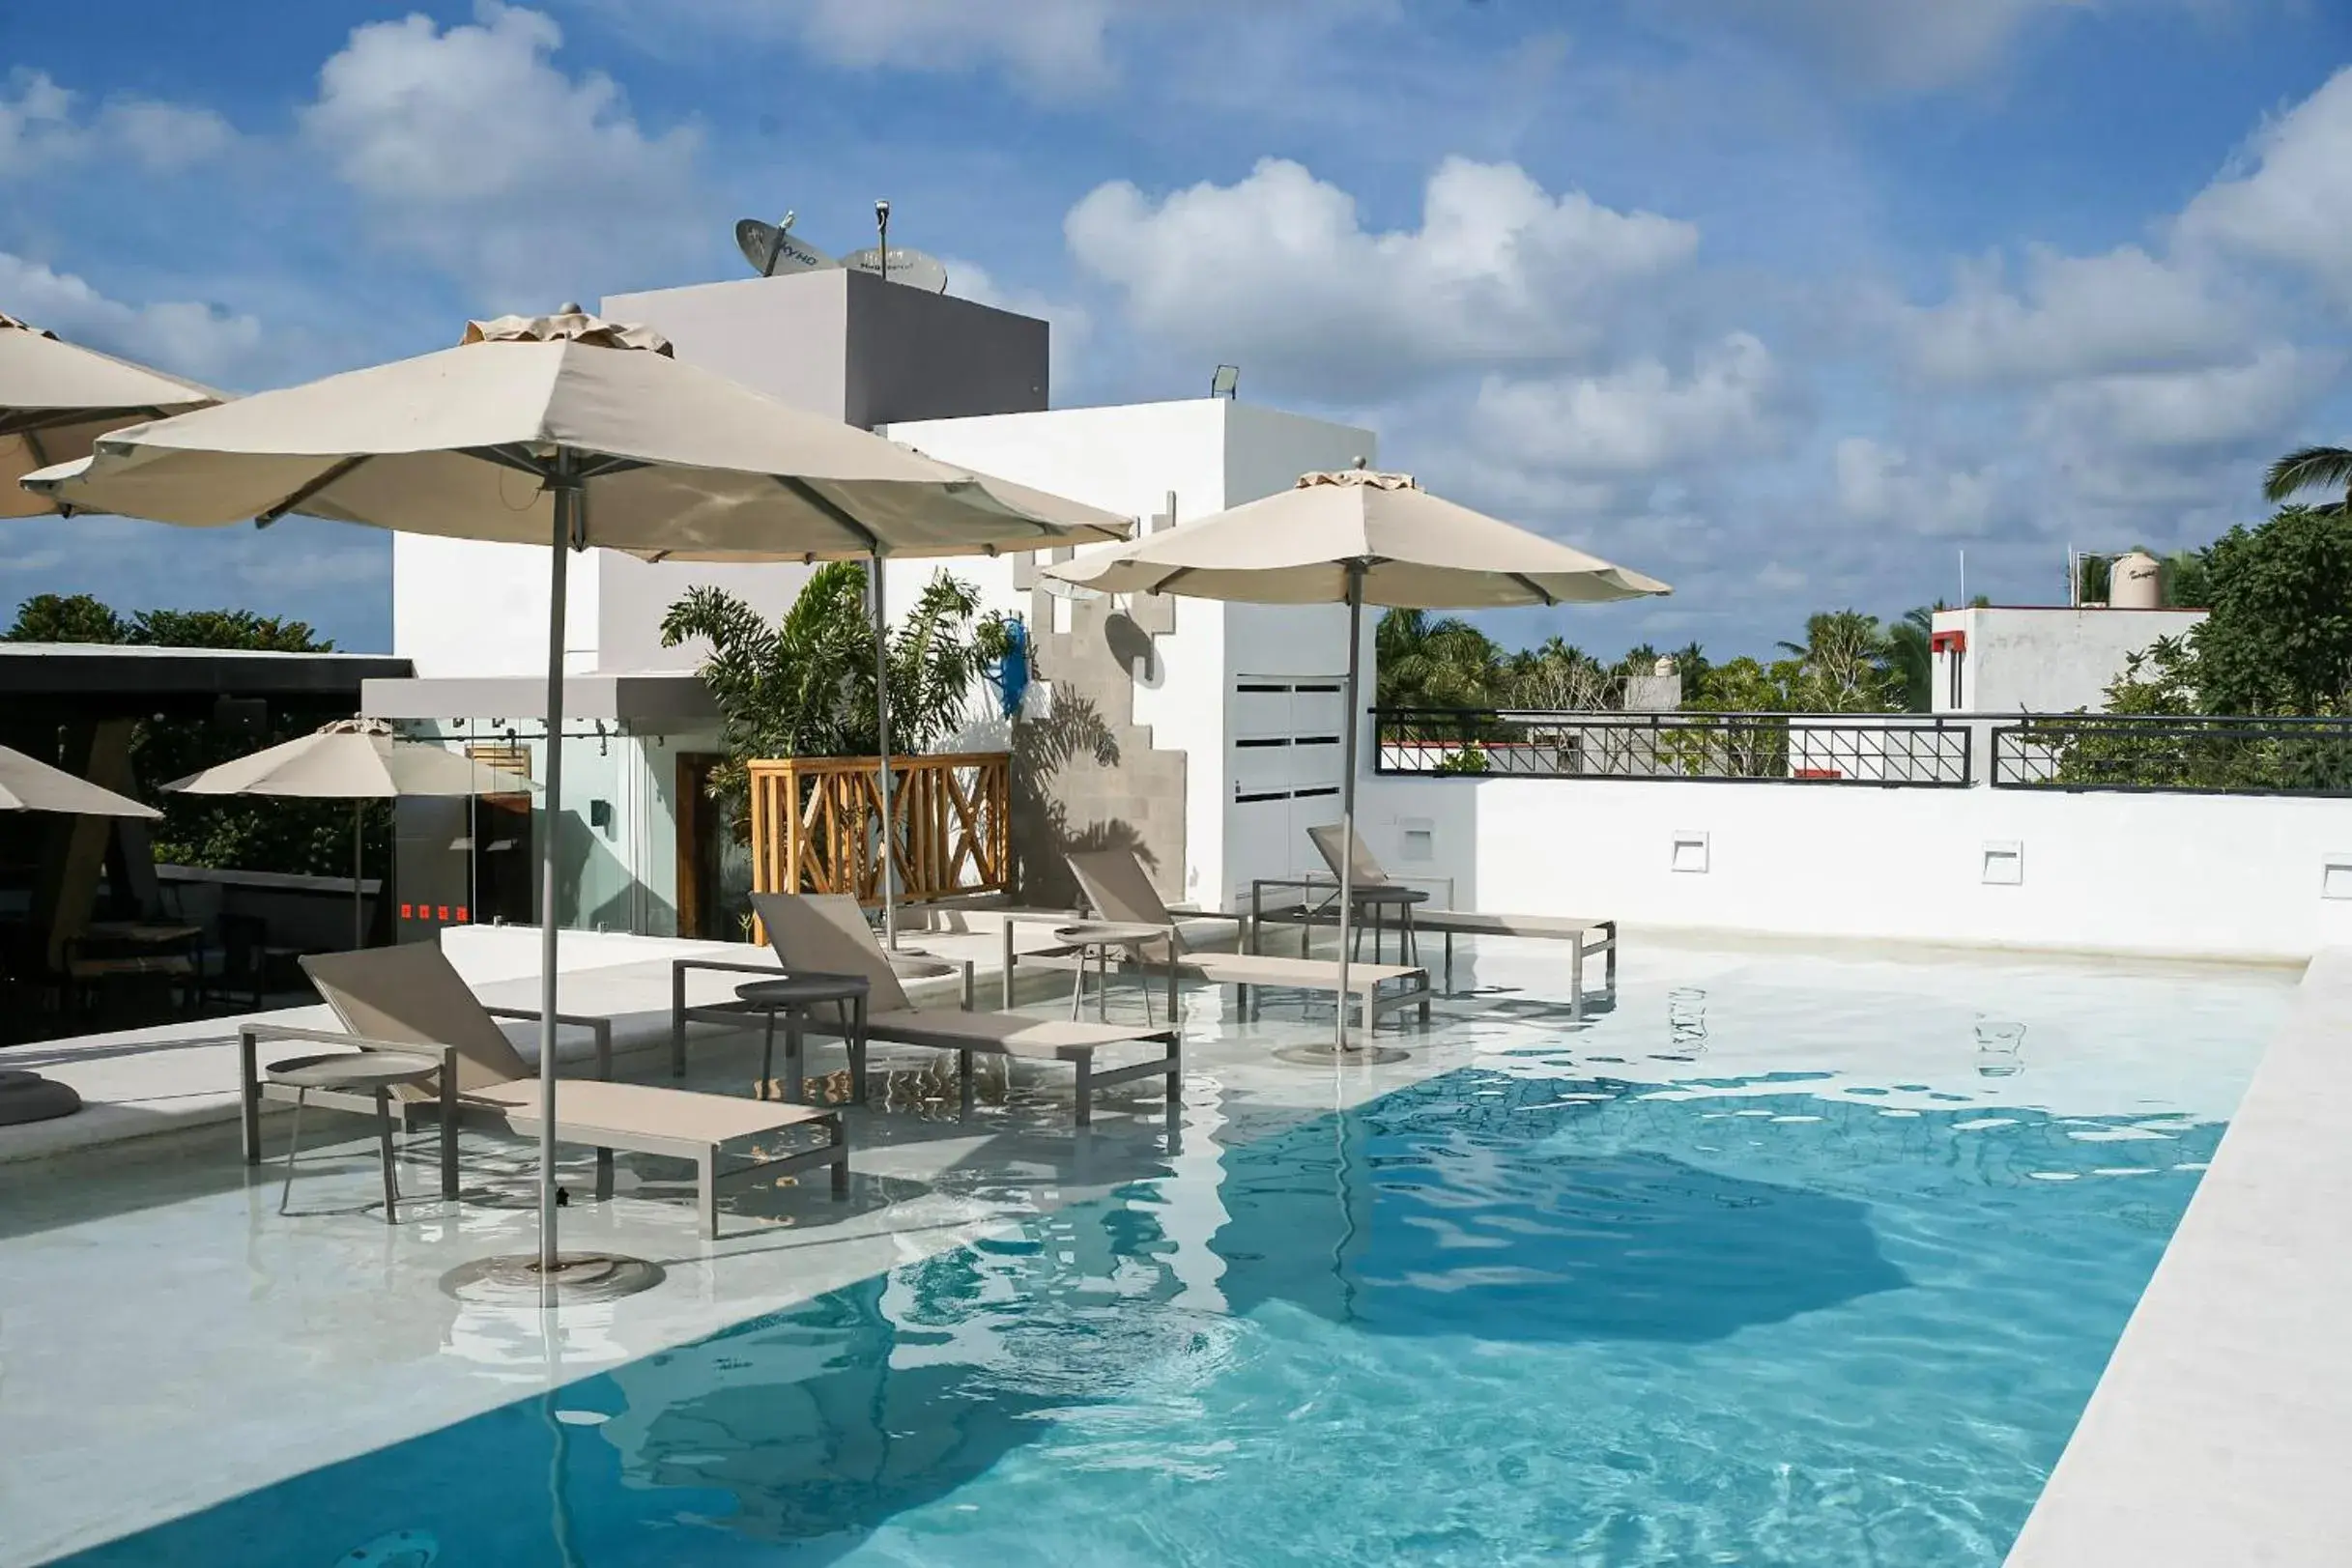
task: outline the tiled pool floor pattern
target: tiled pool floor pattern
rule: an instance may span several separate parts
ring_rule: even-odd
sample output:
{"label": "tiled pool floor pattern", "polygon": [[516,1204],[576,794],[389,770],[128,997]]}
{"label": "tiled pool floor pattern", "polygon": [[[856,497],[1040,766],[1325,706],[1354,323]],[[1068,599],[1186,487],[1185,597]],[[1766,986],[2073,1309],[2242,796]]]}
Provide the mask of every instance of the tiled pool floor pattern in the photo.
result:
{"label": "tiled pool floor pattern", "polygon": [[[94,1559],[319,1563],[404,1530],[431,1533],[445,1562],[637,1562],[1695,1561],[1997,1561],[2080,1407],[2286,992],[2283,977],[1967,964],[1936,970],[1662,952],[1629,974],[1621,1005],[1582,1033],[1497,1016],[1504,997],[1470,1004],[1368,1107],[1330,1111],[1331,1077],[1269,1065],[1257,1039],[1204,1043],[1177,1154],[1138,1126],[1110,1139],[1092,1188],[1071,1182],[1068,1145],[1024,1132],[876,1151],[859,1216],[679,1269],[664,1291],[546,1347],[530,1321],[464,1324],[416,1295],[420,1269],[487,1240],[263,1216],[272,1192],[225,1191],[0,1240],[0,1278],[38,1241],[48,1264],[113,1251],[133,1217],[181,1249],[231,1237],[262,1312],[286,1280],[252,1269],[256,1246],[299,1273],[302,1249],[329,1255],[311,1297],[332,1317],[279,1352],[332,1393],[341,1351],[361,1371],[396,1332],[416,1351],[340,1436],[350,1462],[281,1481],[319,1459],[317,1399],[250,1399],[253,1345],[215,1357],[147,1354],[234,1418],[215,1440],[225,1449],[278,1432],[274,1483]],[[462,1392],[436,1423],[396,1418],[437,1380]],[[12,1286],[0,1283],[0,1354],[22,1351]],[[0,1434],[38,1415],[0,1385]],[[430,1256],[354,1274],[362,1249]],[[101,1460],[120,1419],[85,1431],[86,1461]],[[105,1489],[141,1498],[135,1464]],[[568,1378],[553,1399],[502,1402]],[[25,1474],[13,1435],[0,1461]]]}

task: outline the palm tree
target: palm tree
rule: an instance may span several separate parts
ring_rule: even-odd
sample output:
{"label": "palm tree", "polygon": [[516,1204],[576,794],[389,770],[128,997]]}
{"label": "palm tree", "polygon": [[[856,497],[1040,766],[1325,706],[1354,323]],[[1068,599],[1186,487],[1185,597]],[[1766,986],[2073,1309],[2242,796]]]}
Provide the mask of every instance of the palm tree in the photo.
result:
{"label": "palm tree", "polygon": [[2293,451],[2273,463],[2265,477],[2264,498],[2273,504],[2285,502],[2300,492],[2310,489],[2326,489],[2343,492],[2343,498],[2312,509],[2340,516],[2352,510],[2352,448],[2334,446],[2311,446]]}
{"label": "palm tree", "polygon": [[1494,704],[1502,675],[1502,658],[1491,639],[1458,616],[1431,617],[1424,610],[1392,608],[1380,617],[1375,634],[1377,701],[1383,708],[1482,708]]}
{"label": "palm tree", "polygon": [[1804,643],[1782,642],[1778,645],[1795,660],[1799,694],[1805,706],[1814,712],[1886,712],[1902,694],[1892,668],[1893,649],[1877,617],[1850,610],[1816,613],[1808,618]]}
{"label": "palm tree", "polygon": [[1934,691],[1932,641],[1934,613],[1947,608],[1939,599],[1933,608],[1915,606],[1890,626],[1887,633],[1891,663],[1899,680],[1906,711],[1920,713],[1932,711]]}
{"label": "palm tree", "polygon": [[[728,763],[712,772],[712,794],[734,810],[740,827],[748,803],[746,763],[755,758],[791,756],[873,756],[879,749],[875,695],[875,639],[867,604],[864,562],[823,564],[815,571],[784,617],[772,626],[746,603],[722,589],[699,585],[671,607],[661,626],[665,647],[700,639],[710,650],[700,670],[721,716]],[[974,688],[988,666],[1004,657],[1012,641],[1011,623],[998,613],[978,615],[979,596],[974,586],[941,571],[927,584],[905,619],[892,629],[887,648],[894,751],[915,755],[951,734],[965,718]]]}

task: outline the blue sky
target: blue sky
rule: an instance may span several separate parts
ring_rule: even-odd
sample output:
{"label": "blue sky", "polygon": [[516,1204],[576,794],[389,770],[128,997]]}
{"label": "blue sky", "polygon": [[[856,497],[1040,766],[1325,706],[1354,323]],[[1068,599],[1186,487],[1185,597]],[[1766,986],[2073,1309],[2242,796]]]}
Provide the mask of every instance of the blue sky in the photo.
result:
{"label": "blue sky", "polygon": [[[2012,603],[2051,599],[2066,548],[2183,547],[2257,517],[2262,464],[2293,443],[2352,437],[2345,375],[2352,238],[2352,10],[2326,0],[545,0],[539,7],[119,4],[0,12],[0,308],[81,340],[246,391],[450,343],[467,316],[736,274],[731,220],[796,208],[802,236],[839,251],[867,242],[875,196],[893,200],[894,237],[949,257],[954,289],[1053,320],[1059,403],[1198,394],[1219,360],[1242,364],[1244,397],[1376,425],[1388,467],[1676,583],[1670,602],[1496,619],[1505,636],[1562,635],[1610,652],[1636,639],[1755,652],[1826,607],[1891,614],[1967,586]],[[112,520],[9,524],[0,539],[0,607],[40,591],[94,591],[123,607],[237,605],[309,618],[350,647],[389,641],[388,548],[381,537],[318,523],[195,532]]]}

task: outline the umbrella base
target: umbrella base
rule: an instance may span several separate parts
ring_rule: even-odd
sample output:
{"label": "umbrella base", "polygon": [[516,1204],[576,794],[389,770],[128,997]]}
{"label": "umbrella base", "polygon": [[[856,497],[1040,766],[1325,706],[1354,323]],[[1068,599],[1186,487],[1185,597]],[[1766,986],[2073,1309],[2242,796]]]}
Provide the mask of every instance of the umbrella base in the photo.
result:
{"label": "umbrella base", "polygon": [[1328,1041],[1284,1047],[1271,1053],[1275,1059],[1302,1065],[1328,1066],[1334,1062],[1364,1065],[1390,1065],[1411,1060],[1411,1053],[1403,1049],[1370,1044],[1352,1044],[1343,1050]]}
{"label": "umbrella base", "polygon": [[476,1259],[447,1271],[439,1282],[444,1292],[459,1301],[473,1305],[552,1307],[605,1302],[645,1291],[661,1283],[666,1273],[658,1264],[629,1256],[598,1253],[561,1253],[553,1275],[543,1272],[536,1253]]}
{"label": "umbrella base", "polygon": [[0,1070],[0,1126],[18,1125],[59,1118],[77,1112],[82,1106],[81,1098],[72,1087],[27,1070]]}

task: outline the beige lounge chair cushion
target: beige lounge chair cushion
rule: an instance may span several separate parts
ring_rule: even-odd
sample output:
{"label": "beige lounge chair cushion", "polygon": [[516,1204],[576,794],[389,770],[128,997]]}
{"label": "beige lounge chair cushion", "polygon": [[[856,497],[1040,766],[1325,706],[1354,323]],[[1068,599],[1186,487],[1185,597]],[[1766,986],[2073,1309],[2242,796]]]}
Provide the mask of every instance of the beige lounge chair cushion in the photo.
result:
{"label": "beige lounge chair cushion", "polygon": [[[1181,962],[1181,968],[1214,984],[1307,989],[1336,990],[1338,984],[1338,965],[1333,960],[1263,955],[1205,953],[1187,955]],[[1347,970],[1350,992],[1368,992],[1384,982],[1421,979],[1426,972],[1419,966],[1351,962]]]}
{"label": "beige lounge chair cushion", "polygon": [[[1133,848],[1073,852],[1065,858],[1092,908],[1103,921],[1173,927],[1178,918],[1169,910]],[[1179,932],[1177,940],[1179,954],[1187,952]],[[1156,961],[1161,955],[1153,950],[1146,955]]]}
{"label": "beige lounge chair cushion", "polygon": [[1415,911],[1414,924],[1422,930],[1467,934],[1563,938],[1602,929],[1610,922],[1580,917],[1548,916],[1423,909]]}
{"label": "beige lounge chair cushion", "polygon": [[[1371,888],[1391,885],[1391,880],[1370,852],[1362,838],[1351,829],[1347,836],[1351,865],[1348,875],[1353,887]],[[1335,879],[1341,874],[1340,842],[1341,828],[1336,824],[1307,828],[1306,832]]]}
{"label": "beige lounge chair cushion", "polygon": [[755,893],[750,897],[769,942],[787,971],[862,976],[869,981],[869,1008],[875,1013],[913,1011],[903,986],[875,937],[857,901],[846,896]]}
{"label": "beige lounge chair cushion", "polygon": [[[1132,848],[1076,852],[1066,858],[1088,899],[1104,919],[1137,924],[1171,925],[1176,917],[1167,909]],[[1180,969],[1215,984],[1337,990],[1339,965],[1330,960],[1259,955],[1192,952],[1179,947]],[[1417,967],[1351,962],[1348,969],[1350,993],[1367,993],[1383,982],[1423,978],[1426,972]]]}
{"label": "beige lounge chair cushion", "polygon": [[1101,1048],[1165,1039],[1167,1026],[1136,1027],[1038,1018],[1008,1012],[908,1010],[869,1016],[868,1038],[1044,1060],[1077,1060]]}
{"label": "beige lounge chair cushion", "polygon": [[[557,1083],[557,1124],[570,1136],[588,1144],[607,1134],[622,1144],[632,1138],[655,1137],[682,1143],[716,1145],[822,1120],[832,1113],[819,1109],[653,1086],[566,1078]],[[496,1107],[516,1130],[537,1130],[540,1085],[532,1079],[486,1087],[463,1096],[468,1105]]]}
{"label": "beige lounge chair cushion", "polygon": [[435,942],[424,941],[346,953],[304,956],[301,961],[321,995],[352,1033],[362,1038],[459,1051],[458,1089],[461,1094],[535,1075],[534,1067],[518,1052]]}

